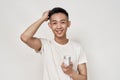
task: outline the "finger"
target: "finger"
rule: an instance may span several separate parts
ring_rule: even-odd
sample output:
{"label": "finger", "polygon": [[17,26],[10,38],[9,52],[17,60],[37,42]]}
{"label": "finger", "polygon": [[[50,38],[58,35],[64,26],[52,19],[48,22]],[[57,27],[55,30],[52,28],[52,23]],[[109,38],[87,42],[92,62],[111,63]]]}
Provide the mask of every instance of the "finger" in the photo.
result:
{"label": "finger", "polygon": [[65,68],[64,63],[62,63],[61,66],[63,68]]}

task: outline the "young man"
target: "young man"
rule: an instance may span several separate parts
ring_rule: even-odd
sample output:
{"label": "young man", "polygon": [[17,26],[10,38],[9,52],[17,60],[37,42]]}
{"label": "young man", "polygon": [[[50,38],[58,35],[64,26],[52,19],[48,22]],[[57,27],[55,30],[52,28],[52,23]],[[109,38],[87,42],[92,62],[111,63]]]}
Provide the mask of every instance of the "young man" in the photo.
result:
{"label": "young man", "polygon": [[[43,56],[43,61],[44,65],[43,70],[43,80],[87,80],[87,79],[86,58],[85,54],[82,49],[79,43],[75,42],[71,40],[67,39],[66,34],[67,30],[70,26],[71,22],[69,20],[69,16],[67,12],[67,11],[62,8],[58,7],[56,7],[51,10],[47,11],[45,11],[42,16],[42,17],[25,30],[21,36],[21,40],[29,46],[35,50]],[[54,36],[54,38],[55,39],[51,40],[40,38],[35,38],[34,35],[39,28],[42,23],[49,20],[48,25],[53,32]],[[71,58],[70,64],[68,65],[65,64],[64,59],[65,56],[70,56]]]}

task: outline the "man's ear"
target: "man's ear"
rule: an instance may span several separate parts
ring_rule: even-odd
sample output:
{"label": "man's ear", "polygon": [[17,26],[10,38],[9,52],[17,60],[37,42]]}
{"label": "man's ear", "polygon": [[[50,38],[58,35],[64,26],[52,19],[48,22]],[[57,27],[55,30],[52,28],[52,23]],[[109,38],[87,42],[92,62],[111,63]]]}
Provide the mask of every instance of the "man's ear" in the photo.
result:
{"label": "man's ear", "polygon": [[48,22],[48,25],[51,29],[51,25],[50,22]]}
{"label": "man's ear", "polygon": [[68,27],[70,27],[71,23],[71,21],[68,21]]}

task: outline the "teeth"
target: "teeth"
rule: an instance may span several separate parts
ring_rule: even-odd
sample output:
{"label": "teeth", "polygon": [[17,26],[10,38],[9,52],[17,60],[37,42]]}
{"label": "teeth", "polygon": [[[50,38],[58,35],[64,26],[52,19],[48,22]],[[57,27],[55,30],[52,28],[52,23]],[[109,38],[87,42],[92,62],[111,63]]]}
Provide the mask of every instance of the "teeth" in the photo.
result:
{"label": "teeth", "polygon": [[58,31],[59,35],[62,31]]}
{"label": "teeth", "polygon": [[59,34],[63,33],[62,32],[62,30],[56,32]]}

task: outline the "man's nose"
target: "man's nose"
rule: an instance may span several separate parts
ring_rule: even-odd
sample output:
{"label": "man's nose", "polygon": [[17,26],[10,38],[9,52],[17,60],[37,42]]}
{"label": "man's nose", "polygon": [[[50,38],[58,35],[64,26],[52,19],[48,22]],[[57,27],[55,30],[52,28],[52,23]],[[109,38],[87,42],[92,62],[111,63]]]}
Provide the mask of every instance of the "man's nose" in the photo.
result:
{"label": "man's nose", "polygon": [[57,25],[57,28],[61,28],[61,24],[59,22]]}

